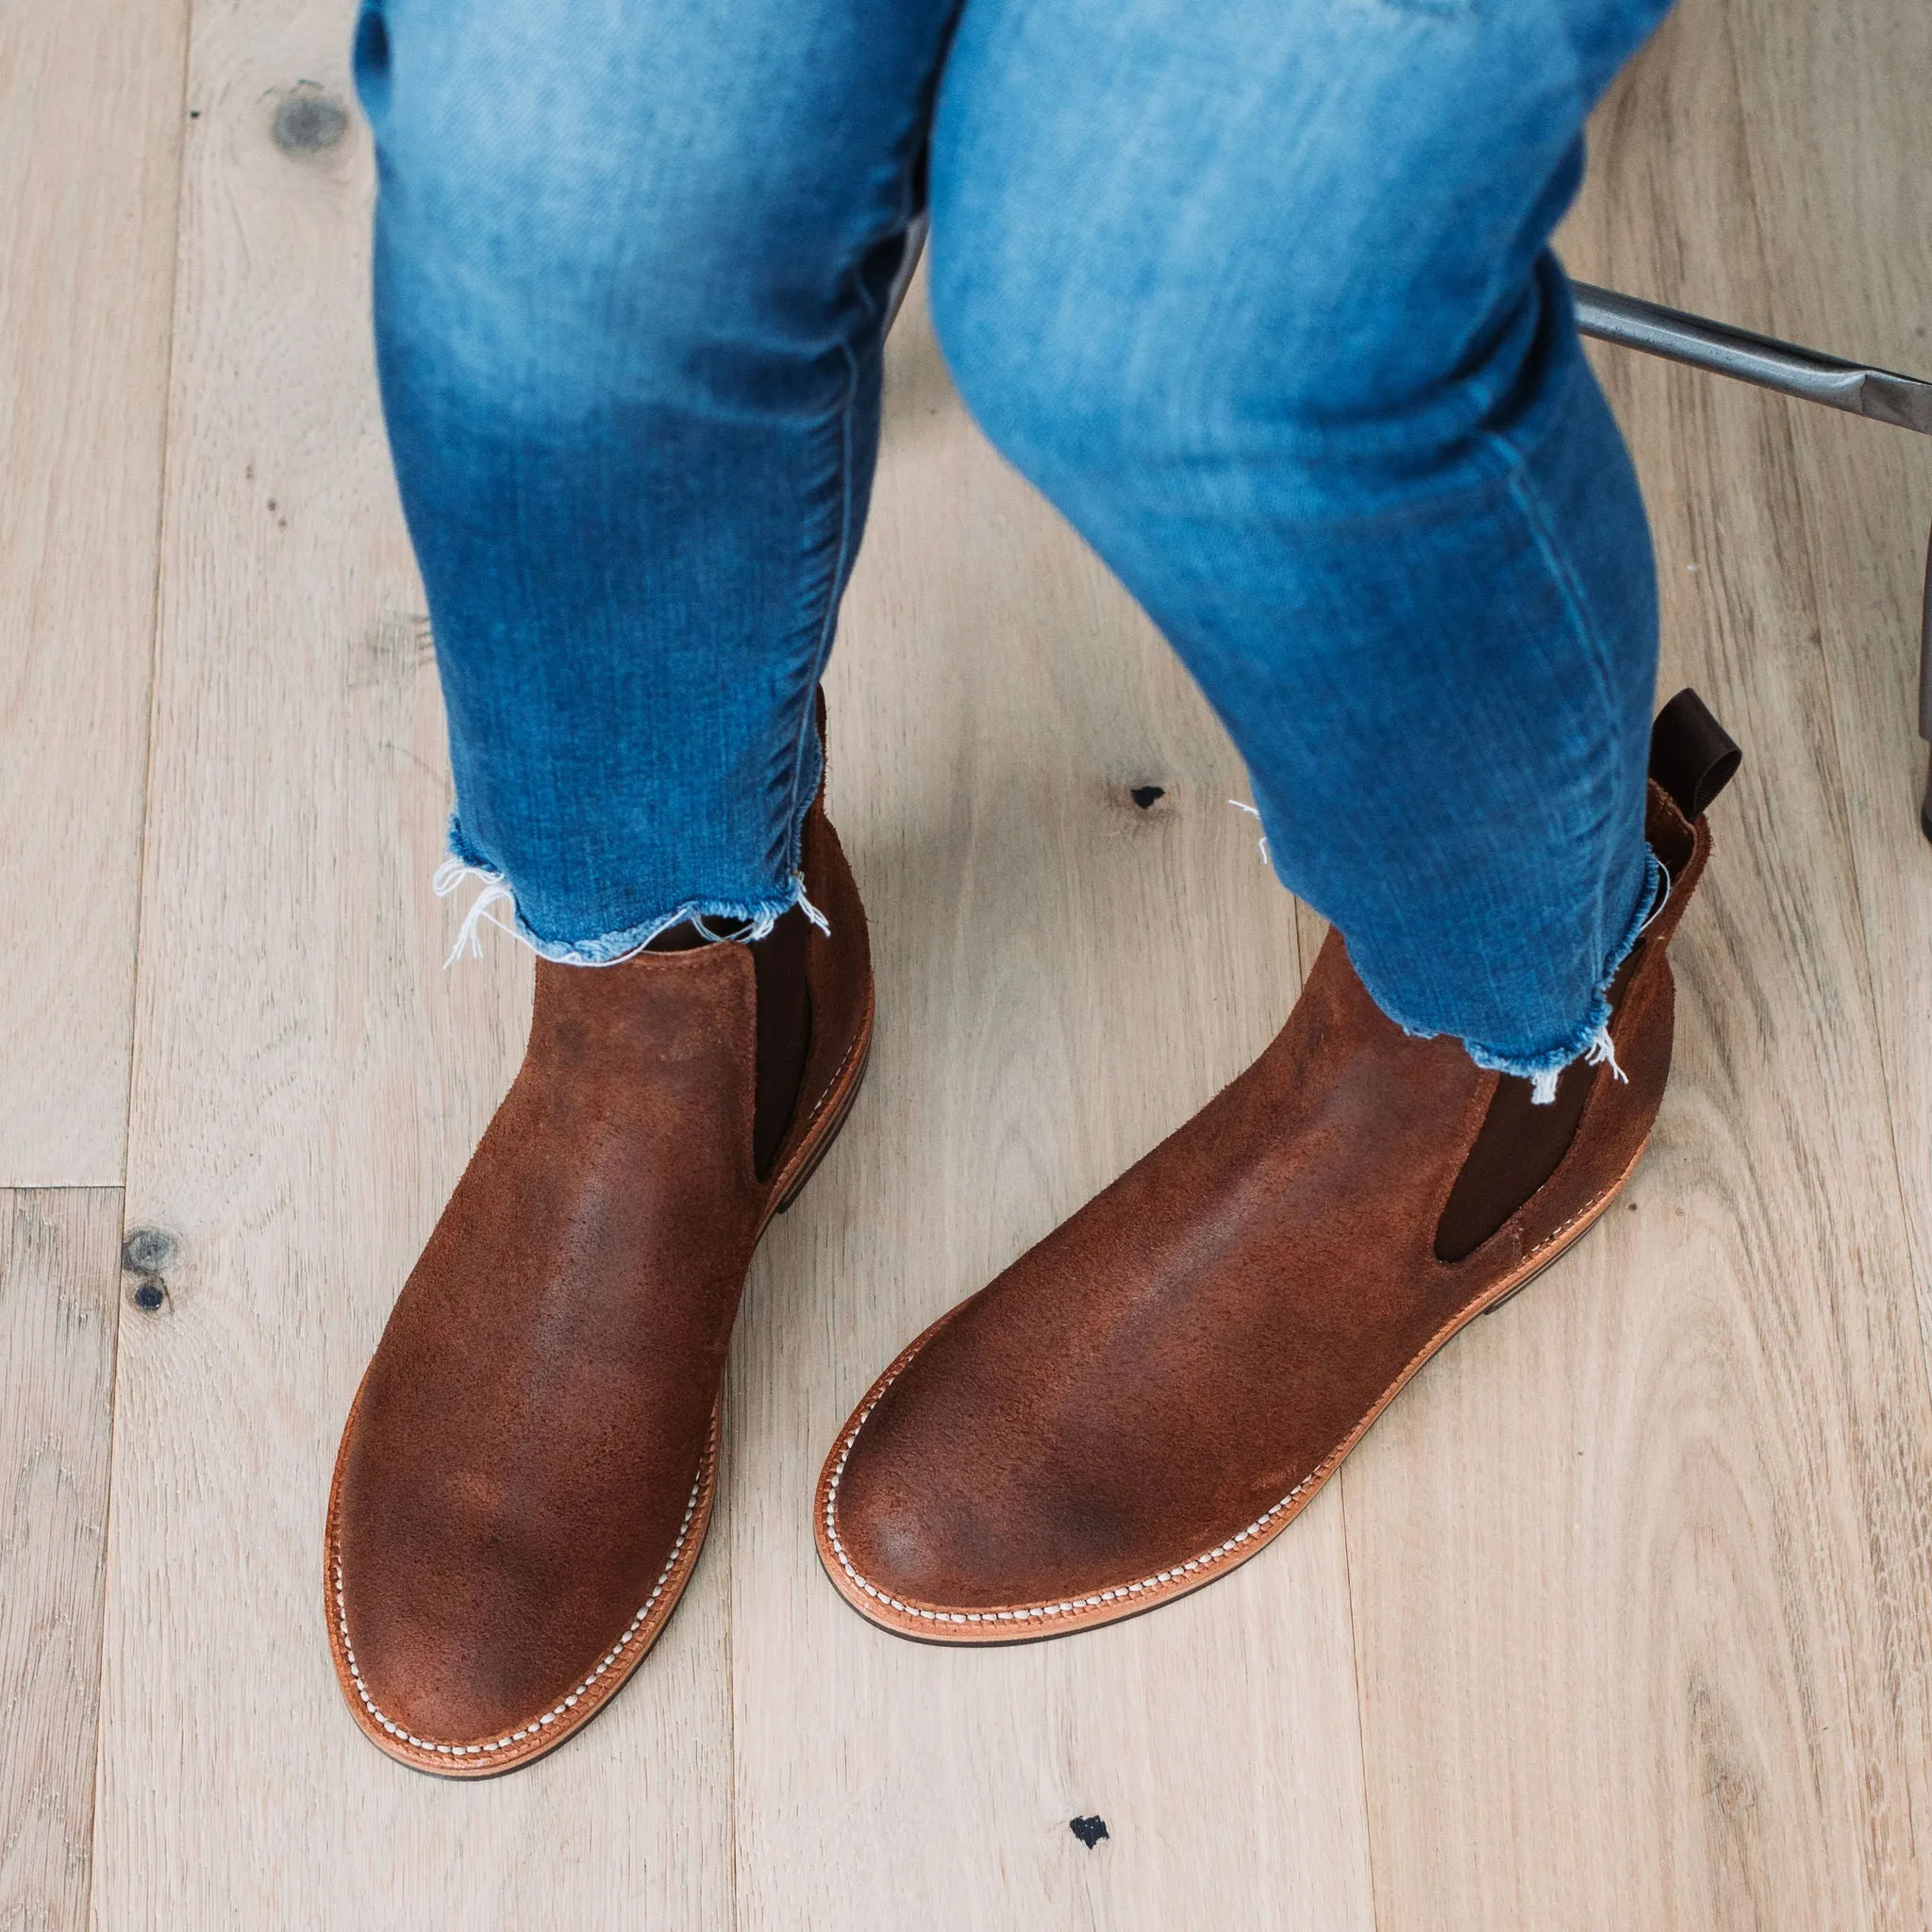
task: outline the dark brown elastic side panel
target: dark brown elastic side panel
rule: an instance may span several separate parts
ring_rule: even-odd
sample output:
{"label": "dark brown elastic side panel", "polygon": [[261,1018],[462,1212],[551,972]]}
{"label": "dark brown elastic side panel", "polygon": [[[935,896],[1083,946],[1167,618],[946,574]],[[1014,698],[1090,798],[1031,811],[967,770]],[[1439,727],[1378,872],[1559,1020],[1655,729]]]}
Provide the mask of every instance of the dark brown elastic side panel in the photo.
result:
{"label": "dark brown elastic side panel", "polygon": [[1540,1107],[1532,1102],[1533,1084],[1526,1077],[1501,1075],[1482,1127],[1442,1211],[1433,1247],[1438,1259],[1449,1265],[1463,1260],[1499,1229],[1555,1171],[1572,1143],[1597,1069],[1574,1061],[1559,1074],[1555,1102]]}
{"label": "dark brown elastic side panel", "polygon": [[[1534,1106],[1529,1080],[1504,1075],[1438,1225],[1434,1252],[1446,1264],[1463,1259],[1501,1228],[1555,1172],[1569,1149],[1598,1068],[1574,1062],[1560,1074],[1554,1103]],[[1681,815],[1681,824],[1652,796],[1645,835],[1674,885],[1684,874],[1695,849],[1690,827],[1735,775],[1743,754],[1693,689],[1686,688],[1666,704],[1654,722],[1649,776]],[[1611,984],[1610,998],[1613,1015],[1643,948],[1641,941]]]}
{"label": "dark brown elastic side panel", "polygon": [[811,1006],[806,969],[807,921],[803,910],[795,907],[780,917],[768,936],[749,945],[755,970],[757,1008],[757,1076],[754,1125],[754,1168],[759,1181],[767,1179],[794,1112],[809,1056],[811,1033]]}
{"label": "dark brown elastic side panel", "polygon": [[[1535,1106],[1529,1080],[1507,1074],[1501,1078],[1484,1121],[1439,1223],[1434,1244],[1437,1257],[1447,1264],[1462,1260],[1503,1226],[1555,1172],[1569,1149],[1598,1068],[1577,1062],[1563,1069],[1553,1104]],[[1693,690],[1687,688],[1665,705],[1652,730],[1651,778],[1681,816],[1679,820],[1652,792],[1645,835],[1673,885],[1685,874],[1694,852],[1690,823],[1719,794],[1739,768],[1742,754]],[[1643,947],[1641,940],[1612,982],[1609,995],[1613,1017]]]}
{"label": "dark brown elastic side panel", "polygon": [[1665,791],[1689,823],[1700,817],[1734,776],[1741,762],[1742,752],[1692,688],[1686,687],[1660,710],[1652,728],[1649,774]]}
{"label": "dark brown elastic side panel", "polygon": [[[1599,1068],[1576,1059],[1561,1071],[1553,1103],[1534,1105],[1529,1079],[1503,1074],[1477,1136],[1440,1219],[1434,1244],[1437,1259],[1448,1264],[1462,1260],[1500,1229],[1555,1172],[1569,1150]],[[1643,950],[1641,940],[1612,980],[1609,996],[1613,1019]]]}

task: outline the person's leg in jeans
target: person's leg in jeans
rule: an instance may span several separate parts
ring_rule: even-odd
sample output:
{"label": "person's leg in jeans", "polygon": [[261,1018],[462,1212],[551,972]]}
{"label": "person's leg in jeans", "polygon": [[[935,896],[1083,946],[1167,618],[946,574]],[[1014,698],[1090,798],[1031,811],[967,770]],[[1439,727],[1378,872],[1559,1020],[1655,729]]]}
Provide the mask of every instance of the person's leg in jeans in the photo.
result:
{"label": "person's leg in jeans", "polygon": [[1655,673],[1656,593],[1645,518],[1624,444],[1583,357],[1548,237],[1581,175],[1583,114],[1664,9],[1664,0],[1241,0],[1202,9],[1165,0],[1098,8],[1087,0],[976,0],[964,18],[935,126],[933,304],[944,351],[978,420],[1117,570],[1198,677],[1248,764],[1276,870],[1347,935],[1357,970],[1383,1008],[1408,1027],[1461,1037],[1483,1065],[1552,1072],[1583,1051],[1603,1016],[1599,997],[1647,903],[1642,785]]}
{"label": "person's leg in jeans", "polygon": [[865,514],[876,435],[882,306],[899,259],[949,0],[748,0],[724,11],[691,1],[387,0],[361,16],[357,75],[377,139],[382,178],[375,242],[375,325],[385,412],[405,508],[428,594],[457,779],[452,856],[505,877],[520,928],[550,958],[594,962],[619,957],[692,913],[762,922],[795,902],[800,830],[820,770],[811,703]]}
{"label": "person's leg in jeans", "polygon": [[[1241,1081],[887,1371],[831,1451],[816,1512],[825,1566],[856,1607],[894,1629],[980,1641],[1108,1620],[1210,1579],[1286,1524],[1405,1376],[1460,1323],[1509,1291],[1599,1213],[1641,1150],[1669,1064],[1670,987],[1662,942],[1693,882],[1703,840],[1668,799],[1645,797],[1657,610],[1646,524],[1626,452],[1582,355],[1550,235],[1579,180],[1586,113],[1666,8],[1645,0],[969,0],[941,89],[933,142],[933,305],[941,346],[979,422],[1119,573],[1194,673],[1247,762],[1274,867],[1336,926],[1289,1028]],[[1677,890],[1640,947],[1661,890],[1660,858]]]}
{"label": "person's leg in jeans", "polygon": [[719,1375],[752,1244],[837,1131],[863,1067],[872,1008],[863,911],[822,808],[814,695],[864,517],[876,433],[880,343],[951,0],[373,0],[357,28],[357,72],[381,164],[375,269],[378,361],[397,474],[426,587],[448,715],[457,791],[449,874],[481,873],[471,915],[506,916],[541,954],[529,1054],[399,1299],[345,1428],[326,1528],[328,1631],[349,1708],[378,1746],[417,1768],[486,1775],[538,1757],[593,1715],[656,1638],[691,1573],[711,1503]]}

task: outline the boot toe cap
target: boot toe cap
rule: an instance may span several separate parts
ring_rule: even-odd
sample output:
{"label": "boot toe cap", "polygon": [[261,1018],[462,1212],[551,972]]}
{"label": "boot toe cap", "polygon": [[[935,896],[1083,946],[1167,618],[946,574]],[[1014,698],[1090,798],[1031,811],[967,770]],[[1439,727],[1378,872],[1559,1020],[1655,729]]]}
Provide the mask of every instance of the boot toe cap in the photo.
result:
{"label": "boot toe cap", "polygon": [[1100,1471],[1058,1451],[1025,1417],[958,1403],[954,1378],[916,1361],[842,1431],[821,1479],[817,1530],[823,1555],[843,1594],[868,1614],[884,1611],[896,1627],[946,1627],[954,1634],[1059,1613],[1141,1575],[1150,1543],[1167,1541],[1137,1507],[1129,1470]]}
{"label": "boot toe cap", "polygon": [[598,1710],[654,1642],[691,1574],[708,1511],[716,1457],[707,1448],[682,1514],[658,1524],[609,1518],[597,1533],[531,1539],[528,1524],[491,1524],[471,1512],[413,1507],[422,1500],[397,1482],[378,1484],[347,1454],[328,1524],[326,1591],[330,1639],[344,1696],[365,1733],[389,1754],[419,1768],[476,1774],[507,1768],[553,1747]]}

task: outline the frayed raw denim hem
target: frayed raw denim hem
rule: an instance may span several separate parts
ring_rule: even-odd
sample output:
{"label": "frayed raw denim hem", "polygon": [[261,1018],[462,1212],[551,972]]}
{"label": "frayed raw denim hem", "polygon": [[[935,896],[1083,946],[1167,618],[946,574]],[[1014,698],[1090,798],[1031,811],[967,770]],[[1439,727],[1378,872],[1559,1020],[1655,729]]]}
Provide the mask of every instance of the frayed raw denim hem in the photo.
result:
{"label": "frayed raw denim hem", "polygon": [[[1607,1064],[1618,1081],[1626,1078],[1617,1062],[1609,1030],[1609,990],[1618,973],[1658,911],[1669,891],[1669,873],[1646,844],[1645,885],[1632,922],[1621,942],[1612,950],[1584,1021],[1559,1046],[1530,1056],[1505,1054],[1466,1040],[1462,1042],[1472,1060],[1480,1068],[1531,1080],[1533,1105],[1553,1104],[1559,1074],[1578,1059],[1592,1065]],[[1440,1037],[1437,1031],[1414,1028],[1391,1013],[1406,1034],[1420,1040]]]}
{"label": "frayed raw denim hem", "polygon": [[[756,900],[692,899],[654,919],[585,941],[563,941],[543,939],[525,921],[504,874],[491,866],[464,836],[458,817],[451,814],[446,857],[434,874],[433,889],[440,899],[472,879],[480,889],[467,910],[444,967],[453,966],[465,953],[481,958],[480,924],[486,921],[518,939],[541,958],[577,966],[615,965],[637,956],[666,931],[689,923],[708,942],[756,941],[769,935],[779,918],[798,907],[820,930],[829,933],[829,922],[808,897],[796,858],[787,891]],[[712,922],[731,924],[733,931],[711,931]],[[510,915],[506,921],[491,908],[502,905]]]}

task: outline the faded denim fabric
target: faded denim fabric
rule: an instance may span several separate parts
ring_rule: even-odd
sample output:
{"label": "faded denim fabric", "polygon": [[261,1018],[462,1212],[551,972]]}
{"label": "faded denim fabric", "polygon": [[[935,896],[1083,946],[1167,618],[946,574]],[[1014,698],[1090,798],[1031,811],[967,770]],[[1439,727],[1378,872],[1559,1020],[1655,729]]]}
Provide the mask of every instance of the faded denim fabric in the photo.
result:
{"label": "faded denim fabric", "polygon": [[1455,1034],[1482,1064],[1545,1075],[1600,1041],[1606,986],[1650,907],[1655,873],[1641,832],[1657,616],[1647,527],[1626,451],[1583,358],[1549,236],[1580,179],[1585,115],[1667,0],[380,0],[358,23],[357,75],[379,149],[375,310],[379,369],[398,477],[429,595],[457,776],[453,856],[505,881],[523,935],[554,958],[608,961],[693,913],[761,925],[796,901],[800,825],[821,771],[810,706],[863,525],[877,433],[882,308],[916,204],[917,158],[929,142],[934,319],[951,368],[976,419],[1116,570],[1197,677],[1246,760],[1280,878],[1338,924],[1373,995],[1411,1032]]}

